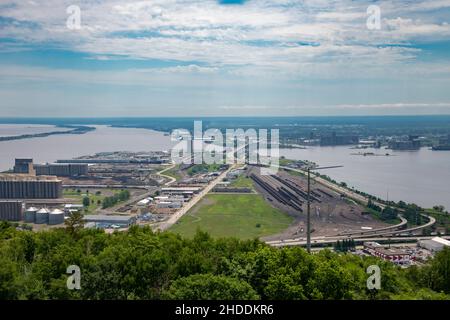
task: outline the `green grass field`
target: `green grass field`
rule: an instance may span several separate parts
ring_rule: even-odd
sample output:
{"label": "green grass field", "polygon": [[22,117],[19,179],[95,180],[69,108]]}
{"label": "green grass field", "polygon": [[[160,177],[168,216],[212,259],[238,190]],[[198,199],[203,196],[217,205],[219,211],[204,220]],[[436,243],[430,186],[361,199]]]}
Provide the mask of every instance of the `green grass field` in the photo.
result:
{"label": "green grass field", "polygon": [[[74,189],[66,189],[63,191],[63,195],[65,198],[69,198],[73,199],[75,204],[82,204],[82,199],[83,201],[84,196],[88,196],[90,200],[90,205],[83,211],[86,213],[93,213],[97,208],[102,206],[101,202],[102,202],[105,197],[104,192],[101,194],[90,193],[86,193],[84,189],[79,193]],[[112,193],[112,191],[108,189],[106,193]]]}
{"label": "green grass field", "polygon": [[176,223],[170,230],[187,237],[192,237],[198,229],[209,232],[213,237],[236,237],[242,239],[250,239],[275,234],[287,228],[294,219],[279,210],[272,207],[265,201],[261,195],[255,194],[232,195],[220,194],[209,194]]}
{"label": "green grass field", "polygon": [[252,188],[253,190],[253,180],[250,178],[249,178],[242,175],[230,182],[230,187],[237,187],[244,188],[242,187],[248,188]]}
{"label": "green grass field", "polygon": [[179,179],[180,181],[182,177],[179,171],[180,169],[180,165],[176,165],[175,167],[162,173],[164,175],[166,175],[174,178],[178,181]]}

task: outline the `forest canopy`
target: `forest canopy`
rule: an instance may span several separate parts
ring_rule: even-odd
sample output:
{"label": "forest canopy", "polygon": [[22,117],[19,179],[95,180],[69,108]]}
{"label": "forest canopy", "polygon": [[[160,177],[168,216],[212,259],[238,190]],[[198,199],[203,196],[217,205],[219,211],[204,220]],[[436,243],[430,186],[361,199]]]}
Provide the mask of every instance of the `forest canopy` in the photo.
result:
{"label": "forest canopy", "polygon": [[[335,253],[325,249],[316,254],[308,254],[304,249],[297,247],[273,248],[257,240],[242,241],[234,238],[213,239],[208,234],[199,231],[193,239],[186,239],[170,232],[154,233],[148,227],[131,227],[129,231],[107,234],[100,230],[90,229],[68,229],[62,228],[38,232],[18,230],[8,222],[0,222],[0,299],[450,299],[450,249],[445,249],[424,266],[402,269],[392,264],[373,257],[362,257],[346,253]],[[366,289],[367,267],[376,263],[381,269],[381,290],[373,292]],[[81,290],[68,290],[66,283],[69,276],[66,272],[68,265],[78,265],[81,271]]]}

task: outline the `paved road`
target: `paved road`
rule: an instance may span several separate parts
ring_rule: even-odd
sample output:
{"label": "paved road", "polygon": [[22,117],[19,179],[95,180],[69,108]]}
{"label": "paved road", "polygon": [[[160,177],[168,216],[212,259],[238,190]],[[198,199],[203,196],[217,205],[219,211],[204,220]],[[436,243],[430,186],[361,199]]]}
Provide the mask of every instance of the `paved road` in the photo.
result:
{"label": "paved road", "polygon": [[[386,237],[380,238],[384,236],[392,235],[392,239],[398,239],[405,238],[410,239],[414,237],[407,237],[395,236],[396,234],[400,234],[407,233],[419,230],[430,226],[435,223],[435,219],[431,216],[423,215],[425,217],[429,218],[429,222],[423,225],[409,228],[403,230],[399,230],[387,231],[369,235],[365,234],[355,235],[345,235],[329,236],[313,237],[311,240],[312,243],[333,243],[339,240],[349,239],[350,238],[361,241],[374,241],[382,239],[387,239]],[[306,245],[306,238],[295,238],[291,239],[281,240],[267,241],[266,243],[273,246],[298,245]],[[430,237],[419,236],[416,238],[428,238]]]}
{"label": "paved road", "polygon": [[344,235],[348,236],[355,235],[360,235],[364,234],[367,235],[372,233],[375,234],[392,229],[398,229],[403,226],[407,224],[408,221],[402,216],[398,215],[401,221],[399,224],[389,226],[375,229],[368,230],[364,230],[348,232],[343,232],[336,235]]}
{"label": "paved road", "polygon": [[143,185],[125,185],[113,184],[109,185],[105,184],[65,184],[64,183],[63,188],[91,188],[101,189],[105,188],[118,189],[147,189],[150,187]]}
{"label": "paved road", "polygon": [[177,165],[175,164],[173,164],[168,167],[158,172],[157,174],[164,177],[169,179],[169,181],[164,184],[167,186],[168,186],[176,182],[176,179],[173,177],[166,175],[162,174],[165,172],[172,169]]}
{"label": "paved road", "polygon": [[[415,236],[411,237],[388,237],[366,238],[359,238],[354,240],[363,241],[377,241],[394,240],[398,241],[399,240],[405,241],[410,240],[417,240],[415,241],[430,239],[434,238],[436,236]],[[287,240],[283,242],[271,243],[267,243],[270,245],[275,247],[292,246],[306,246],[306,239],[301,237],[301,240],[293,241],[289,241]],[[331,244],[341,239],[334,238],[336,239],[315,238],[317,239],[312,239],[312,244]],[[442,236],[446,239],[450,239],[450,236]]]}
{"label": "paved road", "polygon": [[[407,220],[403,217],[398,215],[402,222],[396,225],[385,227],[373,230],[364,230],[353,233],[351,233],[333,236],[327,236],[327,243],[335,242],[338,240],[346,239],[351,236],[355,239],[359,239],[363,237],[373,237],[385,235],[393,235],[403,233],[411,232],[426,228],[432,225],[436,222],[435,218],[422,214],[425,217],[429,219],[429,220],[426,224],[402,230],[389,230],[392,229],[397,229],[407,223]],[[312,179],[317,182],[341,194],[343,194],[347,197],[364,203],[368,203],[368,199],[364,196],[340,186],[321,178],[314,173],[310,173]],[[301,238],[294,238],[290,239],[271,241],[266,242],[267,244],[275,246],[280,245],[285,245],[285,243],[301,243]],[[279,166],[277,167],[285,170],[298,172],[307,175],[306,171],[283,166]],[[312,243],[320,240],[325,237],[311,239]],[[384,208],[386,205],[374,201],[374,203]]]}
{"label": "paved road", "polygon": [[234,169],[237,165],[231,165],[227,170],[222,173],[215,179],[206,186],[202,191],[197,194],[188,202],[181,208],[177,212],[170,216],[170,218],[156,226],[156,229],[163,231],[168,229],[174,224],[186,213],[196,204],[208,193],[220,182],[221,182],[228,172]]}

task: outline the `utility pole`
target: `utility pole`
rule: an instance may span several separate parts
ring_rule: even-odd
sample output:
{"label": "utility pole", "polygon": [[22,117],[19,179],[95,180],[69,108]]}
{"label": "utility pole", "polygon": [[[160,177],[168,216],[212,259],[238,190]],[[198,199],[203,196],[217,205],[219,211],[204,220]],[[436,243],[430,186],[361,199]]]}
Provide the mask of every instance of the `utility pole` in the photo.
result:
{"label": "utility pole", "polygon": [[310,253],[311,251],[311,233],[310,214],[310,189],[310,167],[308,167],[307,172],[307,252]]}
{"label": "utility pole", "polygon": [[[307,252],[310,253],[311,251],[311,226],[310,215],[311,197],[310,192],[311,194],[311,182],[310,173],[311,167],[308,166],[307,169]],[[337,168],[343,167],[341,166],[330,166],[326,167],[319,167],[313,169],[316,170]]]}
{"label": "utility pole", "polygon": [[[311,196],[311,181],[310,172],[311,168],[308,164],[308,167],[306,168],[307,174],[307,252],[310,253],[311,251],[311,224],[310,218]],[[281,168],[288,171],[293,171],[302,173],[304,176],[305,170],[306,169],[298,170],[297,170],[293,168],[282,166],[278,166],[276,167]],[[314,167],[311,169],[316,170],[338,168],[344,167],[341,164],[337,166],[318,167]]]}

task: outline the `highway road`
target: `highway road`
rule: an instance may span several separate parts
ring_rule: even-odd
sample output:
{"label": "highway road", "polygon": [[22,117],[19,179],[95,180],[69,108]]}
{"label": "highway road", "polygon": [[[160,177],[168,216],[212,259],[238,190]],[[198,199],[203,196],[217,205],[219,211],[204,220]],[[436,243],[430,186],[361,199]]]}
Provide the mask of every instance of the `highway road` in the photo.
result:
{"label": "highway road", "polygon": [[[417,241],[422,240],[431,239],[436,236],[416,236],[408,237],[402,236],[404,237],[391,237],[359,238],[354,240],[363,242],[368,241],[384,241],[388,240],[403,241],[408,241],[412,240]],[[306,238],[300,238],[300,240],[293,241],[293,240],[280,241],[267,243],[268,244],[275,247],[292,246],[306,246]],[[312,238],[312,244],[332,244],[339,240],[343,240],[340,238]],[[450,239],[450,236],[443,236],[441,238]]]}
{"label": "highway road", "polygon": [[362,234],[366,235],[372,233],[376,234],[377,233],[392,229],[398,229],[402,227],[407,224],[408,221],[402,216],[400,215],[398,216],[401,220],[402,221],[398,224],[380,228],[368,230],[364,230],[348,232],[344,232],[337,234],[340,235],[347,236],[358,235],[362,235]]}
{"label": "highway road", "polygon": [[[358,240],[363,237],[370,238],[378,236],[399,234],[412,232],[429,227],[436,222],[435,218],[427,215],[420,214],[429,220],[426,224],[401,230],[395,230],[407,224],[407,220],[399,214],[401,221],[399,224],[372,230],[364,230],[348,233],[343,233],[339,235],[316,238],[311,238],[313,244],[316,241],[323,241],[322,238],[326,238],[328,243],[332,243],[344,239],[352,238]],[[367,203],[369,199],[364,196],[340,186],[321,178],[314,173],[310,173],[312,179],[317,182],[341,194],[343,194],[347,197],[363,203]],[[284,245],[287,243],[300,243],[296,245],[302,245],[300,240],[301,238],[294,238],[285,240],[269,241],[265,243],[275,246]],[[277,166],[277,167],[285,170],[298,172],[307,175],[306,171],[300,169],[296,169],[284,166]],[[373,201],[378,205],[383,208],[387,205]],[[306,239],[304,241],[306,245]]]}
{"label": "highway road", "polygon": [[[436,220],[432,216],[422,215],[430,219],[426,224],[401,230],[395,230],[377,233],[370,235],[365,234],[351,235],[345,235],[327,236],[315,237],[311,238],[311,243],[333,243],[337,241],[351,238],[360,241],[368,241],[385,240],[390,237],[381,237],[384,236],[392,235],[396,240],[404,238],[408,239],[412,239],[415,237],[409,237],[395,236],[395,234],[401,234],[413,232],[430,226],[434,224]],[[292,239],[270,241],[265,242],[272,246],[299,245],[306,245],[306,238],[294,238]],[[417,236],[417,238],[430,238],[425,236]]]}

